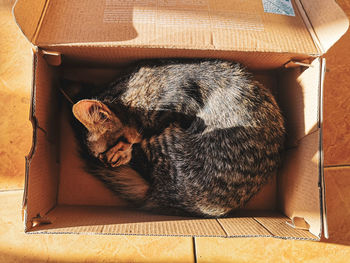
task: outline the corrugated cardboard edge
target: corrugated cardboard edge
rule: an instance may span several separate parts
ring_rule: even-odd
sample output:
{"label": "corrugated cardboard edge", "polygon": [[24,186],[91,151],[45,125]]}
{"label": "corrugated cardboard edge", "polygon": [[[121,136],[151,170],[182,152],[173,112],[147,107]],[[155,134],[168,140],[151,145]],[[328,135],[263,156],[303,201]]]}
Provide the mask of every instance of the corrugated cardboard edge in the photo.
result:
{"label": "corrugated cardboard edge", "polygon": [[237,52],[244,53],[248,53],[279,54],[288,54],[304,56],[306,60],[307,59],[312,59],[320,56],[322,54],[312,54],[300,52],[285,51],[281,50],[276,51],[266,50],[250,50],[246,48],[236,49],[223,48],[219,49],[212,49],[205,47],[200,47],[192,46],[190,47],[185,45],[183,46],[175,46],[159,44],[157,45],[146,44],[148,45],[132,44],[122,44],[111,42],[75,42],[73,43],[57,43],[59,44],[41,43],[40,46],[41,48],[49,51],[56,51],[56,49],[65,48],[107,48],[130,49],[130,48],[137,49],[154,49],[177,50],[187,50],[212,51]]}
{"label": "corrugated cardboard edge", "polygon": [[136,233],[138,234],[122,233],[107,233],[85,232],[81,233],[70,231],[32,231],[30,232],[26,232],[26,234],[37,235],[37,234],[58,235],[67,235],[65,234],[74,235],[89,235],[120,236],[139,236],[162,237],[191,237],[196,238],[201,237],[224,238],[230,239],[233,238],[272,238],[286,240],[292,240],[315,241],[320,241],[320,238],[316,237],[317,236],[311,237],[288,237],[275,235],[271,234],[267,235],[234,235],[230,236],[210,235],[183,235],[175,234],[177,235],[161,234],[144,234]]}
{"label": "corrugated cardboard edge", "polygon": [[32,146],[28,154],[25,158],[25,175],[24,190],[22,204],[22,212],[25,231],[26,232],[28,231],[27,226],[27,220],[28,222],[27,213],[27,202],[28,188],[29,174],[29,170],[30,164],[35,152],[36,146],[36,141],[37,121],[35,115],[35,95],[36,91],[35,80],[35,73],[37,65],[37,55],[38,49],[36,48],[32,50],[32,74],[31,87],[32,85],[31,94],[31,100],[29,114],[29,119],[32,125],[33,130],[32,141]]}
{"label": "corrugated cardboard edge", "polygon": [[[319,99],[320,97],[319,105],[320,109],[319,110],[319,130],[320,128],[319,145],[320,149],[319,150],[320,153],[319,158],[320,158],[319,163],[320,176],[319,181],[320,195],[320,199],[321,227],[323,227],[323,233],[324,237],[328,239],[329,237],[327,218],[326,201],[326,197],[325,195],[326,191],[325,186],[324,167],[324,163],[323,140],[323,103],[324,83],[324,79],[326,71],[326,58],[321,59],[320,85],[319,90],[320,88],[319,95],[320,93]],[[320,229],[320,233],[322,233],[322,229]]]}
{"label": "corrugated cardboard edge", "polygon": [[[29,234],[61,234],[106,235],[123,235],[146,236],[173,236],[196,237],[220,237],[225,238],[248,237],[270,237],[282,239],[307,240],[319,241],[318,237],[306,230],[297,230],[286,224],[289,218],[278,212],[266,212],[250,216],[247,213],[244,217],[238,215],[231,218],[223,218],[211,219],[211,223],[201,221],[209,219],[197,218],[161,218],[149,218],[147,214],[133,210],[131,212],[131,218],[128,213],[127,218],[117,218],[116,221],[108,221],[111,215],[114,217],[117,216],[109,213],[115,209],[110,207],[102,211],[102,216],[108,220],[96,221],[94,217],[86,216],[95,208],[92,206],[73,206],[59,205],[55,209],[50,211],[43,216],[43,219],[51,224],[45,225],[45,221],[41,224],[36,225],[30,230]],[[83,219],[77,226],[68,222],[76,222],[77,217]],[[247,222],[251,225],[249,230],[242,228]],[[100,210],[105,208],[101,207],[95,207]],[[66,216],[69,211],[70,217]],[[282,230],[278,230],[281,226]],[[139,223],[143,224],[140,227]],[[271,220],[268,218],[272,216]],[[142,217],[145,216],[146,220]],[[118,211],[124,213],[123,211]]]}
{"label": "corrugated cardboard edge", "polygon": [[321,44],[317,36],[316,32],[315,32],[306,12],[304,9],[302,4],[300,0],[295,0],[295,4],[298,9],[301,16],[305,24],[316,47],[319,53],[314,55],[318,56],[323,53],[321,48]]}
{"label": "corrugated cardboard edge", "polygon": [[26,234],[35,235],[39,234],[56,235],[92,235],[115,236],[138,236],[161,237],[190,237],[197,238],[201,237],[224,238],[230,239],[233,238],[272,238],[286,240],[292,240],[313,241],[320,241],[320,239],[316,237],[315,238],[307,237],[288,237],[273,235],[239,235],[231,236],[209,235],[178,235],[156,234],[134,234],[124,233],[120,234],[116,233],[81,233],[65,231],[35,231],[31,232],[27,232]]}

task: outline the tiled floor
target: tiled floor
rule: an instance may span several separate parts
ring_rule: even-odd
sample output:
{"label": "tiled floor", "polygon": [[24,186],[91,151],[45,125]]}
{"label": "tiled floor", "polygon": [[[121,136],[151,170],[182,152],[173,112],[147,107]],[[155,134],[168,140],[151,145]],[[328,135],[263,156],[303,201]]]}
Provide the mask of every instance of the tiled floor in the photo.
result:
{"label": "tiled floor", "polygon": [[[0,143],[0,262],[168,262],[238,262],[349,262],[350,254],[350,196],[349,192],[350,178],[350,39],[350,32],[338,42],[327,54],[327,70],[324,97],[324,136],[326,189],[330,239],[320,242],[279,240],[270,238],[236,238],[238,239],[171,237],[105,236],[79,235],[36,235],[24,234],[21,218],[21,202],[24,177],[24,156],[29,152],[31,145],[32,131],[28,116],[31,85],[31,46],[21,34],[13,20],[10,9],[14,0],[0,0],[0,128],[1,132]],[[350,0],[339,0],[338,2],[350,17]]]}
{"label": "tiled floor", "polygon": [[29,120],[29,112],[31,85],[31,73],[32,69],[31,46],[22,35],[14,21],[11,12],[11,1],[6,1],[0,0],[0,97],[1,101],[0,106],[0,128],[1,132],[0,141],[0,158],[1,162],[0,171],[0,189],[19,189],[23,188],[24,176],[24,156],[29,152],[31,145],[32,130]]}

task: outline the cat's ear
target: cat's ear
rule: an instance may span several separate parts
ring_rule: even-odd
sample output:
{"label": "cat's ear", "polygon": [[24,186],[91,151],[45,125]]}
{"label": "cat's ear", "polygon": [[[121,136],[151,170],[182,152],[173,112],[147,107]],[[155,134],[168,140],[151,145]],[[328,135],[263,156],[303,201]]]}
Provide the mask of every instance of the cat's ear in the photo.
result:
{"label": "cat's ear", "polygon": [[73,106],[72,110],[75,117],[90,131],[97,127],[97,125],[100,125],[111,119],[113,114],[109,108],[104,104],[101,102],[97,100],[93,100],[83,99],[85,100],[81,100],[75,104]]}

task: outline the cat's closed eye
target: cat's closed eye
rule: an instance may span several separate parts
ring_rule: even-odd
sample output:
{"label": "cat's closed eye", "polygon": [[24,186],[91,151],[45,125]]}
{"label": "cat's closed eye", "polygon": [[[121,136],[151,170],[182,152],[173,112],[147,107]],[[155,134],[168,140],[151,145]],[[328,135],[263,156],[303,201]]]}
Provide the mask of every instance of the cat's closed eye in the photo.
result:
{"label": "cat's closed eye", "polygon": [[108,115],[107,117],[106,113],[99,111],[99,117],[101,121],[104,121],[108,119]]}

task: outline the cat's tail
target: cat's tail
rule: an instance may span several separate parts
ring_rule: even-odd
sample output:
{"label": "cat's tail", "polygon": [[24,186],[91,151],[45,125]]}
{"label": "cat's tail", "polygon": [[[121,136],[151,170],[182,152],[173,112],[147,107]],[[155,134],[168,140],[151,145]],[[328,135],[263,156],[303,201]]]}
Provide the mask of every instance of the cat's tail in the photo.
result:
{"label": "cat's tail", "polygon": [[93,175],[104,183],[112,192],[116,194],[123,199],[136,206],[142,206],[146,198],[147,193],[150,187],[148,182],[133,169],[126,165],[121,166],[113,169],[109,168],[101,167],[101,165],[94,165],[90,163],[87,168],[88,172]]}

